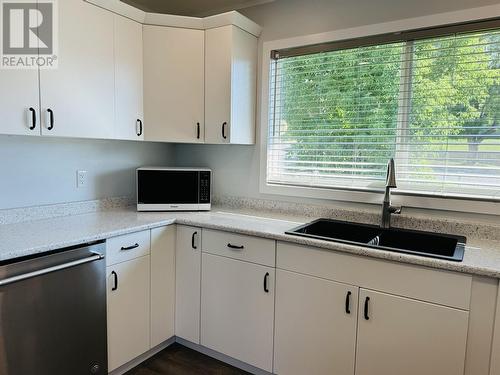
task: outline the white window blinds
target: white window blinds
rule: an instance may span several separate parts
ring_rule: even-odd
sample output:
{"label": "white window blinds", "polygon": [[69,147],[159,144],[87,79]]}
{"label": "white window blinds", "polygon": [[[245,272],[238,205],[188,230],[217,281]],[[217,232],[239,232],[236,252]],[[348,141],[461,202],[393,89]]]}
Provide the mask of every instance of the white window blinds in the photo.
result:
{"label": "white window blinds", "polygon": [[463,196],[500,200],[500,29],[479,32],[457,33],[447,36],[394,42],[368,46],[280,57],[278,50],[271,62],[267,172],[267,182],[273,184],[365,190],[378,190],[384,185],[387,160],[393,156],[396,162],[399,191],[442,196]]}

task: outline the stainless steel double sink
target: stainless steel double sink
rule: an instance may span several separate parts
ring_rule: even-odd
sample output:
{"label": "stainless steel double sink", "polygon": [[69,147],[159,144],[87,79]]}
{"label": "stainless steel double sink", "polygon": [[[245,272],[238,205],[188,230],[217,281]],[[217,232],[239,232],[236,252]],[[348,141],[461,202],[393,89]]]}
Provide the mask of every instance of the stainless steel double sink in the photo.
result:
{"label": "stainless steel double sink", "polygon": [[395,228],[382,228],[375,225],[363,224],[326,219],[319,219],[305,224],[286,232],[286,234],[337,242],[359,245],[382,250],[428,257],[460,262],[463,258],[465,249],[466,238],[461,236],[410,230]]}

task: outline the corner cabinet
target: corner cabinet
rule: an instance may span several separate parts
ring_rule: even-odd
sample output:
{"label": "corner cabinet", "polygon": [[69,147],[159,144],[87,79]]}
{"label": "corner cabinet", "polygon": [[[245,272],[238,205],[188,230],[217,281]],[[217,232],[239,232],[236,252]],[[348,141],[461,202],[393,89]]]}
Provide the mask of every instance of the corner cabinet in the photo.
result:
{"label": "corner cabinet", "polygon": [[202,232],[201,228],[177,225],[176,254],[176,278],[175,325],[175,335],[197,344],[200,342],[200,310],[201,282],[201,240]]}
{"label": "corner cabinet", "polygon": [[255,144],[255,136],[257,55],[257,38],[251,34],[233,25],[205,30],[205,142],[219,144],[223,143],[242,144]]}
{"label": "corner cabinet", "polygon": [[145,110],[145,140],[153,141],[203,143],[204,135],[204,31],[171,27],[153,26],[144,26],[144,88]]}
{"label": "corner cabinet", "polygon": [[174,336],[175,326],[174,327],[175,305],[175,257],[176,235],[176,227],[173,225],[157,228],[151,230],[151,306],[151,348],[155,347],[170,338]]}
{"label": "corner cabinet", "polygon": [[144,28],[144,73],[145,139],[149,141],[157,141],[187,143],[238,144],[255,144],[256,83],[257,77],[257,37],[233,25],[223,26],[205,30],[199,30],[160,26],[146,26]]}

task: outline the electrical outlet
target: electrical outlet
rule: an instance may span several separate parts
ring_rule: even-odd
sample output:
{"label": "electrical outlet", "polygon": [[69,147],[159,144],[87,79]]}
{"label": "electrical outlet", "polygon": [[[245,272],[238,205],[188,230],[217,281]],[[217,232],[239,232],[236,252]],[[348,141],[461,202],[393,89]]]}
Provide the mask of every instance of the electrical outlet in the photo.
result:
{"label": "electrical outlet", "polygon": [[77,188],[81,188],[86,187],[87,183],[87,171],[83,170],[78,170],[77,173]]}

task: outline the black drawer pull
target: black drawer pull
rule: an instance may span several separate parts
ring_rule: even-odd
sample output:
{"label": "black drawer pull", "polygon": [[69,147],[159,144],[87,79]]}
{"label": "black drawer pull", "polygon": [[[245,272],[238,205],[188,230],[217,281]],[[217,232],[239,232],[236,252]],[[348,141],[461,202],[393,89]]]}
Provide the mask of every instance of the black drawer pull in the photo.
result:
{"label": "black drawer pull", "polygon": [[268,281],[270,274],[267,272],[264,277],[264,290],[267,294],[268,292],[269,294]]}
{"label": "black drawer pull", "polygon": [[197,139],[200,139],[201,131],[200,124],[198,121],[197,126]]}
{"label": "black drawer pull", "polygon": [[29,128],[30,130],[34,130],[36,127],[36,110],[34,108],[30,107],[29,110],[31,112],[32,116],[32,123],[30,127]]}
{"label": "black drawer pull", "polygon": [[236,245],[232,245],[230,242],[229,244],[228,242],[227,247],[233,249],[240,250],[244,249],[244,246],[242,245],[240,246]]}
{"label": "black drawer pull", "polygon": [[369,314],[369,305],[370,297],[366,297],[364,307],[364,318],[365,320],[369,320],[370,319]]}
{"label": "black drawer pull", "polygon": [[118,277],[116,272],[114,271],[112,271],[111,274],[114,278],[114,286],[112,287],[112,291],[116,291],[118,288]]}
{"label": "black drawer pull", "polygon": [[49,126],[47,128],[48,130],[52,130],[54,127],[54,113],[51,109],[47,109],[47,111],[49,114],[50,119],[49,120]]}
{"label": "black drawer pull", "polygon": [[138,119],[137,118],[137,122],[139,126],[139,130],[138,131],[137,136],[141,136],[143,133],[143,124],[142,120]]}
{"label": "black drawer pull", "polygon": [[227,139],[226,133],[225,131],[227,124],[227,122],[224,122],[222,125],[222,135],[223,139]]}
{"label": "black drawer pull", "polygon": [[346,296],[345,305],[345,310],[347,314],[349,314],[351,313],[350,308],[350,298],[352,293],[349,291],[348,291]]}
{"label": "black drawer pull", "polygon": [[137,242],[136,244],[126,247],[121,247],[122,252],[123,251],[126,251],[134,249],[139,247],[139,245]]}
{"label": "black drawer pull", "polygon": [[195,237],[197,234],[197,232],[194,232],[192,235],[192,247],[193,249],[197,249],[197,246],[195,244]]}

